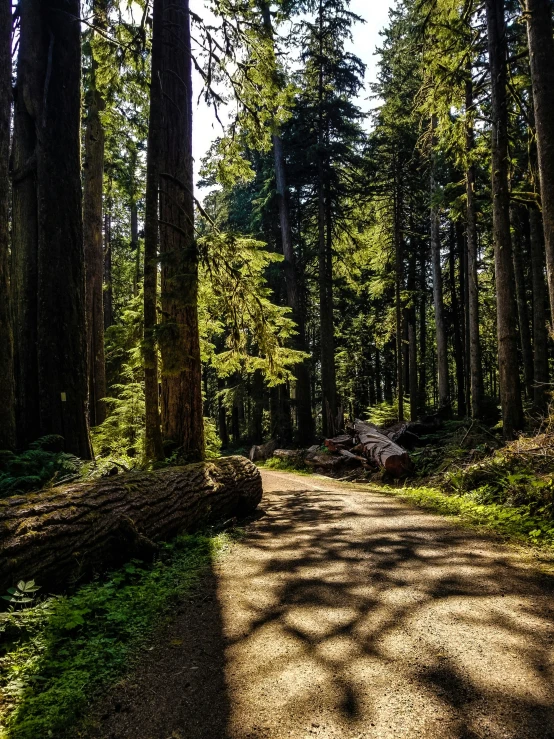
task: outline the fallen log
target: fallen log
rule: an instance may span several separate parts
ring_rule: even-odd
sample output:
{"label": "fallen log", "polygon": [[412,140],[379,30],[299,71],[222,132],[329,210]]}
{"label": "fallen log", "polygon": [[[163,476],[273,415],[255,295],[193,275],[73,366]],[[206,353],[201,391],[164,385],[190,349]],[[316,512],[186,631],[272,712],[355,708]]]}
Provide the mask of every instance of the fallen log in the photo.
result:
{"label": "fallen log", "polygon": [[325,439],[323,443],[328,450],[332,452],[338,452],[342,449],[349,449],[354,445],[354,441],[351,435],[347,434],[343,434],[336,437]]}
{"label": "fallen log", "polygon": [[311,467],[326,470],[333,470],[343,465],[346,461],[344,457],[340,456],[336,456],[322,452],[322,453],[311,454],[304,459],[305,463]]}
{"label": "fallen log", "polygon": [[251,462],[260,461],[264,461],[270,458],[278,445],[278,440],[273,439],[261,445],[253,445],[249,453],[249,458]]}
{"label": "fallen log", "polygon": [[354,432],[357,436],[362,447],[364,456],[370,461],[372,461],[384,469],[388,473],[395,477],[400,477],[411,472],[413,468],[412,463],[408,454],[405,450],[379,431],[375,427],[357,420],[356,420],[353,427]]}
{"label": "fallen log", "polygon": [[422,444],[421,437],[430,434],[436,433],[443,423],[437,414],[432,416],[427,416],[417,421],[405,422],[398,423],[381,431],[394,442],[407,449],[412,449]]}
{"label": "fallen log", "polygon": [[304,457],[305,450],[276,449],[273,453],[273,457],[276,457],[283,460],[292,461],[296,461],[300,460]]}
{"label": "fallen log", "polygon": [[256,508],[262,497],[262,482],[259,470],[247,458],[235,456],[203,463],[148,472],[135,472],[90,482],[73,484],[50,489],[26,496],[15,496],[0,500],[0,592],[4,592],[18,581],[34,579],[43,589],[61,590],[65,586],[117,566],[134,557],[147,558],[157,550],[157,542],[167,540],[179,533],[193,531],[211,522],[249,513]]}
{"label": "fallen log", "polygon": [[340,449],[339,454],[348,462],[357,463],[355,464],[360,464],[366,468],[368,468],[370,465],[367,459],[359,455],[353,453],[348,450],[344,449]]}

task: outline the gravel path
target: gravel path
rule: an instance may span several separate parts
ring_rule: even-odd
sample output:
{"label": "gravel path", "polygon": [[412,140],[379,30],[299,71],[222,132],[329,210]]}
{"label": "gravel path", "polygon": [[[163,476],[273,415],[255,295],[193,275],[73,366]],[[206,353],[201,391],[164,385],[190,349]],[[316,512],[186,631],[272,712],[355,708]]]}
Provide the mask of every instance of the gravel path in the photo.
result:
{"label": "gravel path", "polygon": [[485,737],[520,739],[554,739],[554,622],[553,579],[536,571],[513,551],[484,536],[454,526],[446,519],[414,508],[386,495],[321,479],[264,470],[264,516],[248,525],[246,537],[216,565],[197,595],[181,605],[175,622],[163,631],[137,671],[97,712],[97,728],[86,736],[107,739],[275,739],[342,738],[470,739]]}

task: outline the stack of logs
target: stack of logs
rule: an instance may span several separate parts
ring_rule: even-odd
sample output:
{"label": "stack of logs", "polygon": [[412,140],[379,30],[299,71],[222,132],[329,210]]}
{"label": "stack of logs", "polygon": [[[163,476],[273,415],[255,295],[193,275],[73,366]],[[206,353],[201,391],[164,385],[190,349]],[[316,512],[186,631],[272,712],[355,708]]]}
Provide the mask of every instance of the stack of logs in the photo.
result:
{"label": "stack of logs", "polygon": [[[370,424],[357,420],[347,426],[344,433],[324,440],[325,451],[319,445],[315,445],[306,450],[294,450],[273,448],[268,455],[291,461],[302,461],[312,469],[328,472],[334,472],[345,467],[358,467],[370,471],[383,470],[393,477],[402,477],[413,472],[413,464],[406,450],[398,444],[394,438],[401,430],[403,435],[410,432],[405,429],[396,429],[388,435]],[[254,447],[251,451],[251,459],[259,459],[266,450],[262,447]]]}

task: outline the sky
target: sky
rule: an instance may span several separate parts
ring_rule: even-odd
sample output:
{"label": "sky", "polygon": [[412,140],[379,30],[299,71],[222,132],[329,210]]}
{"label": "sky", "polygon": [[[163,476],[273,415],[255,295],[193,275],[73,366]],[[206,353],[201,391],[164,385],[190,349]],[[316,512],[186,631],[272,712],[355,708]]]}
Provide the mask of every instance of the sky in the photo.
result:
{"label": "sky", "polygon": [[[353,29],[353,42],[349,49],[355,53],[367,66],[365,80],[366,88],[359,96],[358,104],[363,110],[367,110],[372,106],[368,99],[369,91],[369,84],[376,79],[376,64],[375,49],[382,43],[378,32],[387,25],[389,7],[393,5],[394,0],[351,0],[350,7],[351,11],[366,20],[365,24],[356,24]],[[193,75],[194,99],[195,103],[193,133],[193,148],[195,163],[195,178],[197,182],[201,161],[215,138],[221,134],[221,128],[214,116],[213,111],[201,102],[197,105],[196,100],[201,87],[201,80],[196,71]],[[204,0],[191,0],[191,9],[195,11],[200,15],[205,15]]]}

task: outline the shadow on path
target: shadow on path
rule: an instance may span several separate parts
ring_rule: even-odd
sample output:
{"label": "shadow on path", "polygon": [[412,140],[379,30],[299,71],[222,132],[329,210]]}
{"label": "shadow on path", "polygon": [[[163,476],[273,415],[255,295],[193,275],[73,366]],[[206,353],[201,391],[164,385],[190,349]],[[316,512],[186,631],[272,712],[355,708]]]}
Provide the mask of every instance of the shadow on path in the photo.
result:
{"label": "shadow on path", "polygon": [[130,677],[114,689],[101,705],[97,706],[91,719],[94,724],[84,735],[89,739],[209,739],[225,737],[229,714],[229,709],[224,672],[224,642],[220,609],[216,593],[217,581],[212,569],[204,576],[200,590],[194,592],[175,609],[172,622],[159,630],[151,645],[145,649],[144,656]]}
{"label": "shadow on path", "polygon": [[207,578],[199,595],[184,603],[175,623],[163,633],[130,682],[114,692],[91,739],[306,739],[313,736],[328,739],[420,738],[427,739],[554,739],[554,698],[552,648],[554,644],[553,580],[529,568],[506,548],[478,534],[451,526],[443,518],[417,510],[378,493],[349,490],[321,482],[317,487],[296,476],[266,475],[265,516],[247,527],[247,535]]}

